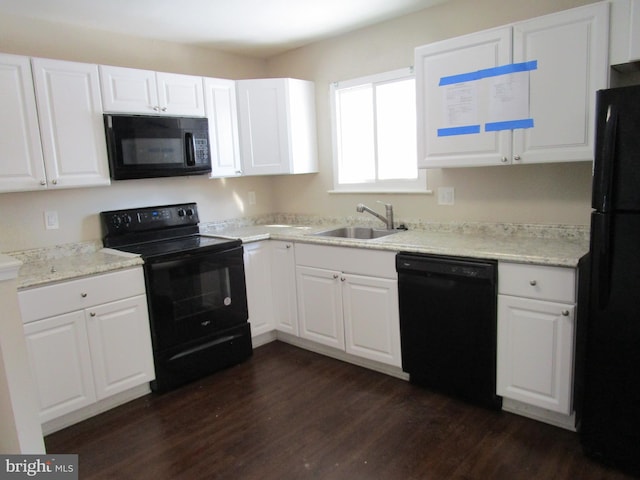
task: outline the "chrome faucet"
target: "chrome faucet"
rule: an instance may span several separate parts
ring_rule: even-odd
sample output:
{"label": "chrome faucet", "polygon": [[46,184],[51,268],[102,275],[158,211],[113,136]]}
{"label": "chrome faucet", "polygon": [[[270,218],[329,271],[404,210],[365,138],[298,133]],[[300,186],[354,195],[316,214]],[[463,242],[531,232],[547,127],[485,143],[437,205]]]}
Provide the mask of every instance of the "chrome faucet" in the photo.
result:
{"label": "chrome faucet", "polygon": [[357,205],[356,211],[361,213],[363,212],[367,212],[379,219],[386,224],[386,229],[390,230],[394,229],[393,208],[392,204],[384,204],[386,212],[386,217],[383,216],[361,203]]}

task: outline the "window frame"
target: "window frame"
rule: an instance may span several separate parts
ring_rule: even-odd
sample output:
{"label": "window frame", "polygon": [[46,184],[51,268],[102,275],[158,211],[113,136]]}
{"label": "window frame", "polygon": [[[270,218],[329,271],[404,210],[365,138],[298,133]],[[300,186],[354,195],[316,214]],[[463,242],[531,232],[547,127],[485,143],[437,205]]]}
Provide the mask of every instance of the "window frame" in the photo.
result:
{"label": "window frame", "polygon": [[431,193],[427,188],[426,170],[417,167],[417,141],[416,145],[416,166],[418,174],[417,179],[405,180],[401,179],[387,180],[380,180],[364,183],[339,183],[338,123],[337,112],[337,92],[341,89],[350,88],[368,84],[379,85],[401,81],[411,78],[416,79],[412,66],[404,68],[360,77],[338,82],[333,82],[330,86],[331,127],[332,141],[333,169],[333,190],[329,193],[356,193],[361,192],[384,193]]}

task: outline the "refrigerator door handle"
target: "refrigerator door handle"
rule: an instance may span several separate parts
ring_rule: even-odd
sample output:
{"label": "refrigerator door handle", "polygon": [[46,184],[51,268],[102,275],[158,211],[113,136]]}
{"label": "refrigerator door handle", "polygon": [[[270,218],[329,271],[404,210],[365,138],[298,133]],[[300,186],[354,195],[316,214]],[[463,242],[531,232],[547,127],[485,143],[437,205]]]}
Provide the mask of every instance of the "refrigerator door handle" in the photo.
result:
{"label": "refrigerator door handle", "polygon": [[618,115],[613,105],[609,105],[607,109],[607,114],[602,149],[600,153],[601,159],[606,160],[601,162],[602,166],[599,189],[601,193],[601,204],[597,209],[604,213],[611,211],[613,184],[615,169],[615,150],[617,131]]}
{"label": "refrigerator door handle", "polygon": [[604,214],[594,215],[595,226],[594,224],[596,237],[594,244],[595,248],[592,254],[594,257],[594,273],[598,281],[597,298],[598,308],[603,309],[608,305],[610,296],[611,270],[610,236],[611,228],[611,216]]}

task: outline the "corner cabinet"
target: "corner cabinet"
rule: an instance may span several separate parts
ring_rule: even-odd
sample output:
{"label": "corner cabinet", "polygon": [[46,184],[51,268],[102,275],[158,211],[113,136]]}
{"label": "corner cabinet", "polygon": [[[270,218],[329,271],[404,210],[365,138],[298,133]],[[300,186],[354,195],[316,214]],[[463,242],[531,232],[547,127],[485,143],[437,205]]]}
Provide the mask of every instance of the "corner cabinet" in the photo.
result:
{"label": "corner cabinet", "polygon": [[565,415],[570,415],[572,411],[573,375],[576,299],[576,270],[571,268],[499,263],[497,382],[498,395]]}
{"label": "corner cabinet", "polygon": [[296,281],[298,300],[299,337],[340,350],[353,355],[397,367],[401,366],[397,278],[395,267],[395,252],[390,252],[301,244],[296,244]]}
{"label": "corner cabinet", "polygon": [[0,153],[5,160],[0,168],[0,191],[17,191],[109,185],[110,181],[104,132],[97,65],[36,58],[32,59],[11,55],[0,55],[0,82],[7,100],[0,115],[1,132]]}
{"label": "corner cabinet", "polygon": [[[608,71],[608,37],[609,3],[603,2],[557,13],[494,29],[418,47],[415,52],[418,116],[418,139],[419,167],[434,168],[575,161],[589,161],[593,159],[594,139],[595,91],[607,87]],[[523,98],[528,102],[529,115],[533,122],[533,128],[504,127],[488,128],[487,123],[506,113],[502,111],[500,89],[509,88],[518,95],[516,82],[498,69],[492,76],[473,77],[478,72],[491,72],[493,68],[536,61],[535,68],[529,63],[528,96],[525,83]]]}
{"label": "corner cabinet", "polygon": [[41,422],[46,422],[151,381],[155,378],[147,307],[142,269],[136,268],[20,291],[18,295],[22,314],[29,361],[36,383]]}
{"label": "corner cabinet", "polygon": [[181,74],[151,71],[121,67],[100,65],[100,72],[104,108],[105,112],[124,113],[134,113],[152,115],[195,116],[203,117],[205,113],[203,93],[202,77]]}
{"label": "corner cabinet", "polygon": [[238,116],[243,175],[260,175],[313,173],[318,171],[314,84],[308,81],[286,78],[277,79],[254,79],[237,81]]}

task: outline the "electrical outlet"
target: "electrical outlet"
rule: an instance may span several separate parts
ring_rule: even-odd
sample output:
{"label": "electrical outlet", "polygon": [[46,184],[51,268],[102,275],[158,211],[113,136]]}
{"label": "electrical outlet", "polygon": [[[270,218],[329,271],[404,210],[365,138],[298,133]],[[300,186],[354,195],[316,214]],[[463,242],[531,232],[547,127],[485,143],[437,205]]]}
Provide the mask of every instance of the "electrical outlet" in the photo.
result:
{"label": "electrical outlet", "polygon": [[248,194],[249,201],[249,205],[256,205],[256,195],[254,191],[249,191]]}
{"label": "electrical outlet", "polygon": [[440,187],[437,189],[438,193],[438,205],[454,205],[455,201],[454,187]]}
{"label": "electrical outlet", "polygon": [[44,213],[44,217],[45,227],[47,230],[54,229],[58,229],[59,227],[58,212],[56,211],[45,211]]}

